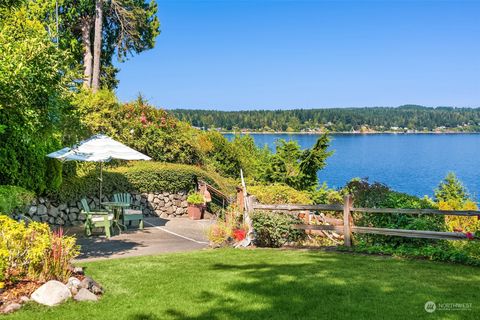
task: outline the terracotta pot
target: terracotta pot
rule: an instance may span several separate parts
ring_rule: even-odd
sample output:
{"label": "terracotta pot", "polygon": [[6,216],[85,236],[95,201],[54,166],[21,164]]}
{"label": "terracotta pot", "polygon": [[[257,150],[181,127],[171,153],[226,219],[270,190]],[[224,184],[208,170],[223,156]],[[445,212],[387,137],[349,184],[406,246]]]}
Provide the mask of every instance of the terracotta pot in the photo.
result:
{"label": "terracotta pot", "polygon": [[193,220],[200,220],[202,217],[203,209],[203,205],[189,204],[188,205],[187,211],[188,213],[188,217]]}

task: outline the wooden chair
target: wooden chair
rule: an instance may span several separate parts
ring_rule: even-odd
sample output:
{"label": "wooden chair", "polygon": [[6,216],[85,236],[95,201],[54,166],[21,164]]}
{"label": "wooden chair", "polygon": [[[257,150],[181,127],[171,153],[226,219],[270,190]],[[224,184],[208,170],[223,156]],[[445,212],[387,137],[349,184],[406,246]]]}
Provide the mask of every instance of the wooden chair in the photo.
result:
{"label": "wooden chair", "polygon": [[114,202],[119,202],[126,203],[130,204],[131,208],[123,208],[122,222],[125,227],[127,226],[127,221],[131,227],[132,221],[139,221],[139,229],[143,229],[144,223],[143,212],[139,206],[134,206],[132,196],[128,193],[118,193],[114,195]]}
{"label": "wooden chair", "polygon": [[80,200],[83,208],[82,212],[86,215],[86,219],[84,227],[85,229],[85,234],[91,237],[93,228],[104,228],[105,234],[107,238],[111,238],[114,216],[113,214],[107,211],[91,211],[88,204],[87,200],[85,198]]}

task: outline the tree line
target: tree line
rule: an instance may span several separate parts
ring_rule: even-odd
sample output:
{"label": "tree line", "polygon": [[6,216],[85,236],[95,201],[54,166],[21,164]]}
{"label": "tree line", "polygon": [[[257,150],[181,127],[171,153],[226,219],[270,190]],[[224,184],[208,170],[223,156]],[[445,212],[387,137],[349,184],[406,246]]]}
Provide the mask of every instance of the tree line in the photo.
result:
{"label": "tree line", "polygon": [[190,123],[194,126],[207,129],[216,128],[221,130],[230,131],[248,130],[253,131],[280,131],[284,132],[315,131],[346,132],[357,131],[362,132],[374,131],[385,132],[392,131],[401,132],[409,130],[426,132],[441,131],[480,132],[480,108],[466,108],[440,107],[432,108],[414,105],[406,105],[398,107],[345,108],[307,109],[277,110],[226,111],[175,109],[171,111],[179,119]]}

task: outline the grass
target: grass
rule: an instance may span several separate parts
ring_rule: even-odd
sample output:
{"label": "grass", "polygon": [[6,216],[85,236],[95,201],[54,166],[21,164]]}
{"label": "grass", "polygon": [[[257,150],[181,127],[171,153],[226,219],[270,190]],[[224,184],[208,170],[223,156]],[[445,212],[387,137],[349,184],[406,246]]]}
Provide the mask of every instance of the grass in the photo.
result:
{"label": "grass", "polygon": [[[111,319],[147,320],[168,319],[380,319],[480,319],[480,277],[479,268],[433,262],[327,252],[262,249],[249,250],[219,249],[185,253],[100,261],[83,264],[87,272],[105,286],[107,292],[98,303],[81,303],[69,302],[53,309],[29,303],[20,311],[4,319]],[[441,303],[472,303],[471,309],[462,311],[436,311],[431,314],[423,310],[426,301]]]}

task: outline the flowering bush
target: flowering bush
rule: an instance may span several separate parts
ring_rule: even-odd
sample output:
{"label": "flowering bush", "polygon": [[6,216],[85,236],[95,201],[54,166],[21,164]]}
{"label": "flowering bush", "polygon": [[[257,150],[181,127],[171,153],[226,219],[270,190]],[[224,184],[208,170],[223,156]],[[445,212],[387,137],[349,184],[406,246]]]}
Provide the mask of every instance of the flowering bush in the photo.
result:
{"label": "flowering bush", "polygon": [[75,238],[64,236],[61,231],[56,233],[51,231],[47,224],[34,222],[27,225],[23,222],[18,222],[6,216],[0,216],[0,288],[6,284],[15,282],[22,279],[36,280],[45,281],[53,279],[62,281],[66,281],[70,275],[70,261],[79,254],[78,247],[75,243]]}

